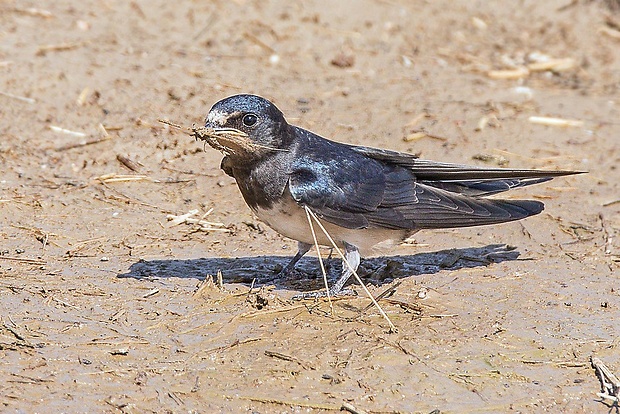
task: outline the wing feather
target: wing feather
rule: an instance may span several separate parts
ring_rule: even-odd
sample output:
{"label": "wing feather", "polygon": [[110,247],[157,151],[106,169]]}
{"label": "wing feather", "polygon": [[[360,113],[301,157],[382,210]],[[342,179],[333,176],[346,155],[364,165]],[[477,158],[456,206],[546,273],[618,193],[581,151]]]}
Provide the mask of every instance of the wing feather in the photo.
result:
{"label": "wing feather", "polygon": [[508,200],[488,199],[483,197],[515,188],[543,182],[557,176],[576,174],[580,171],[555,171],[520,169],[487,168],[422,160],[412,155],[393,151],[338,143],[324,139],[304,131],[303,154],[293,166],[289,181],[289,191],[296,201],[311,208],[316,213],[331,223],[347,228],[381,227],[395,229],[452,228],[485,225],[517,220],[539,213],[545,208],[542,202],[529,200]]}
{"label": "wing feather", "polygon": [[494,168],[481,167],[449,163],[420,159],[415,155],[370,147],[349,145],[349,149],[373,159],[405,168],[413,172],[419,181],[435,187],[474,196],[482,196],[494,194],[514,188],[535,184],[550,180],[555,177],[584,173],[583,171],[520,169]]}
{"label": "wing feather", "polygon": [[520,219],[543,211],[543,204],[537,201],[521,200],[515,201],[475,198],[416,181],[416,177],[411,171],[395,166],[379,163],[375,160],[366,159],[363,169],[357,162],[340,162],[337,174],[332,170],[329,163],[322,162],[320,167],[308,163],[291,174],[289,182],[289,190],[296,201],[313,209],[315,213],[332,223],[347,228],[357,228],[380,227],[394,229],[410,229],[464,227],[499,223]]}

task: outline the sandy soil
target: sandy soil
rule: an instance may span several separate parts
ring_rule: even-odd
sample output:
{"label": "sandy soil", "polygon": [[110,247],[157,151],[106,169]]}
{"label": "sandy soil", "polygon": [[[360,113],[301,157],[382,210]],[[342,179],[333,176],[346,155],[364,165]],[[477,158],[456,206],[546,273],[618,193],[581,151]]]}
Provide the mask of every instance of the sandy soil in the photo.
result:
{"label": "sandy soil", "polygon": [[[4,412],[247,412],[266,413],[339,411],[344,402],[364,412],[608,412],[597,396],[600,386],[589,359],[598,355],[616,374],[620,372],[619,334],[620,124],[620,15],[599,2],[581,0],[500,2],[454,1],[266,2],[243,0],[204,2],[59,0],[54,2],[0,1],[0,410]],[[285,281],[274,276],[297,246],[257,221],[243,202],[232,179],[219,170],[221,154],[156,121],[161,117],[186,125],[201,122],[213,102],[239,92],[258,93],[276,102],[291,122],[337,140],[419,153],[422,157],[452,162],[587,170],[591,173],[520,190],[510,196],[544,200],[546,212],[522,222],[484,228],[419,233],[413,243],[365,260],[362,272],[374,295],[395,286],[393,296],[381,302],[399,333],[387,333],[387,324],[364,296],[335,301],[333,317],[325,302],[292,302],[293,294],[322,287],[316,257],[308,255],[296,277]],[[166,217],[198,209],[194,217],[224,224],[203,232],[196,223],[171,226]],[[584,121],[582,126],[560,127],[529,123],[530,116],[550,116]],[[547,58],[567,59],[548,70],[517,69]],[[489,71],[516,69],[518,76],[505,79]],[[209,281],[221,270],[225,289]]]}

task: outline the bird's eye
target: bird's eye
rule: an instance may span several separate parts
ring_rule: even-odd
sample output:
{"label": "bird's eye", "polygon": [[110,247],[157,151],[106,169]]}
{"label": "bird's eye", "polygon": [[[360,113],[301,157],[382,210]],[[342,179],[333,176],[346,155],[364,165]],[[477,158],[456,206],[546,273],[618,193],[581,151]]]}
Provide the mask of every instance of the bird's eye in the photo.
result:
{"label": "bird's eye", "polygon": [[242,119],[243,124],[247,127],[251,127],[255,125],[258,121],[258,117],[254,114],[251,113],[244,115]]}

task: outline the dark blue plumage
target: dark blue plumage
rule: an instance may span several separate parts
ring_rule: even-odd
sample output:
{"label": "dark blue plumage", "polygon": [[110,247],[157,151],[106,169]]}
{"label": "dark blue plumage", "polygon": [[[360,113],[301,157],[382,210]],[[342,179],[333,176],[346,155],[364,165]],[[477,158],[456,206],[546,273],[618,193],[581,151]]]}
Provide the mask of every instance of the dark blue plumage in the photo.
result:
{"label": "dark blue plumage", "polygon": [[[460,227],[494,224],[521,219],[541,212],[544,207],[540,201],[488,199],[484,197],[515,188],[543,182],[557,176],[573,174],[578,172],[484,168],[422,160],[410,154],[331,141],[306,130],[288,124],[283,115],[270,101],[254,95],[236,95],[215,103],[207,117],[205,127],[212,132],[207,142],[225,154],[222,164],[223,170],[235,179],[246,202],[261,219],[283,235],[299,241],[299,252],[284,271],[289,272],[297,261],[308,249],[312,241],[303,206],[310,208],[323,222],[336,242],[343,246],[349,260],[359,265],[359,249],[364,251],[386,241],[398,242],[421,229]],[[332,290],[337,294],[351,273],[346,271]],[[326,238],[319,235],[320,244],[330,244]]]}

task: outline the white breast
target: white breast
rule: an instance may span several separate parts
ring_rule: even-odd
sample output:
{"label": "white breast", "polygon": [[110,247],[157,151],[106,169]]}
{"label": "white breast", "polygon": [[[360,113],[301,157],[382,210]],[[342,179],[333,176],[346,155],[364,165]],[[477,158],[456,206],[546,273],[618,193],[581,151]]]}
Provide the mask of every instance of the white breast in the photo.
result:
{"label": "white breast", "polygon": [[[279,233],[289,238],[309,244],[314,244],[312,235],[305,210],[292,199],[285,198],[285,201],[275,204],[269,209],[255,209],[254,211],[258,218]],[[357,246],[363,256],[370,253],[374,248],[388,246],[401,241],[412,235],[416,231],[406,230],[397,230],[376,228],[358,229],[348,229],[335,225],[324,220],[320,220],[334,241],[340,245],[344,242]],[[322,231],[319,226],[314,223],[314,228],[319,244],[332,247],[329,240]]]}

